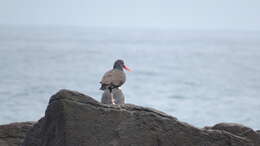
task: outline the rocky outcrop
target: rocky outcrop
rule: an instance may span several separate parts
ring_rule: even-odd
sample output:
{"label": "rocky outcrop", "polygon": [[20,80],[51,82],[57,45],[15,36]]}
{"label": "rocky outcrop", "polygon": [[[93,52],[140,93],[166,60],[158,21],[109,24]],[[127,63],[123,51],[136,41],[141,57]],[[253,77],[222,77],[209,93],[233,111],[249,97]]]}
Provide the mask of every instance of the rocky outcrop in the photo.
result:
{"label": "rocky outcrop", "polygon": [[0,146],[20,146],[23,141],[27,132],[32,128],[33,124],[33,122],[25,122],[21,123],[14,123],[6,125],[1,125],[0,128]]}
{"label": "rocky outcrop", "polygon": [[217,124],[212,127],[206,127],[206,129],[221,130],[225,131],[237,136],[245,138],[249,140],[254,143],[255,146],[260,146],[260,133],[257,132],[250,128],[240,124],[234,123],[221,123]]}
{"label": "rocky outcrop", "polygon": [[51,97],[49,104],[44,117],[27,133],[23,146],[258,146],[259,142],[254,139],[240,133],[242,131],[230,131],[225,128],[223,129],[216,125],[215,127],[200,129],[179,121],[175,118],[159,111],[150,108],[146,108],[129,104],[119,105],[110,105],[102,104],[90,97],[74,91],[62,90]]}

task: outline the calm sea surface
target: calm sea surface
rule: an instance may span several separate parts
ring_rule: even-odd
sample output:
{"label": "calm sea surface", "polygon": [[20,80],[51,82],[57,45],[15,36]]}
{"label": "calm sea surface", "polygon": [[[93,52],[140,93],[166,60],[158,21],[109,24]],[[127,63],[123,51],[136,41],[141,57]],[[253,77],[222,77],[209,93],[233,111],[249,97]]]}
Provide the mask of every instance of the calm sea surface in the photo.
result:
{"label": "calm sea surface", "polygon": [[22,121],[35,121],[43,116],[50,96],[63,88],[80,91],[100,101],[101,93],[99,89],[99,82],[104,72],[111,68],[115,60],[119,58],[124,59],[126,63],[134,72],[127,72],[127,82],[123,85],[122,89],[126,97],[126,102],[138,105],[155,108],[196,126],[200,127],[209,126],[221,122],[237,122],[256,129],[260,129],[260,32],[232,31],[187,31],[124,29],[86,28],[32,27],[7,27],[1,26],[0,32],[0,124]]}

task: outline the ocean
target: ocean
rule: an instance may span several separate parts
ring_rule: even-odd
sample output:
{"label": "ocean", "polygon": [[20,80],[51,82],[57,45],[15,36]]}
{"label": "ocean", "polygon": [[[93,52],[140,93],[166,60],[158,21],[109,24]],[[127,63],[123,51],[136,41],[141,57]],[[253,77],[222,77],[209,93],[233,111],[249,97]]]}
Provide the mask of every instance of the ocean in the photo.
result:
{"label": "ocean", "polygon": [[198,127],[211,126],[220,122],[231,122],[240,123],[255,129],[260,129],[260,32],[255,31],[201,30],[140,29],[64,27],[28,27],[0,26],[0,112],[0,124],[6,124],[12,122],[35,121],[41,118],[44,114],[50,97],[61,89],[75,90],[88,95],[100,101],[102,92],[99,88],[102,75],[111,68],[116,59],[122,59],[133,71],[127,73],[127,81],[122,87],[127,103],[158,109],[183,121]]}

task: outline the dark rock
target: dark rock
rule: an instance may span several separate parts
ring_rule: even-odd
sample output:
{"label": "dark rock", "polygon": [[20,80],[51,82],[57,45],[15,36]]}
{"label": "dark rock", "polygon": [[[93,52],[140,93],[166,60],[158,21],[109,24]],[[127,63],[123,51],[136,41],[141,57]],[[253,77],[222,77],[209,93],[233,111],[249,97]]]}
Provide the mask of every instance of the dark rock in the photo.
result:
{"label": "dark rock", "polygon": [[21,123],[14,123],[6,125],[1,125],[0,128],[0,146],[20,146],[23,141],[25,137],[27,132],[32,128],[33,124],[33,122],[23,122]]}
{"label": "dark rock", "polygon": [[208,127],[208,129],[220,130],[224,130],[225,131],[233,134],[238,136],[246,138],[252,141],[255,145],[256,146],[260,146],[260,136],[257,132],[250,128],[240,124],[234,123],[221,123],[217,124],[212,127]]}
{"label": "dark rock", "polygon": [[249,139],[247,137],[239,136],[223,130],[203,129],[199,129],[188,124],[179,121],[175,118],[164,113],[152,109],[128,104],[120,105],[112,105],[102,104],[90,97],[77,92],[65,90],[61,90],[56,94],[51,97],[49,104],[44,117],[29,131],[22,146],[254,146],[254,143]]}

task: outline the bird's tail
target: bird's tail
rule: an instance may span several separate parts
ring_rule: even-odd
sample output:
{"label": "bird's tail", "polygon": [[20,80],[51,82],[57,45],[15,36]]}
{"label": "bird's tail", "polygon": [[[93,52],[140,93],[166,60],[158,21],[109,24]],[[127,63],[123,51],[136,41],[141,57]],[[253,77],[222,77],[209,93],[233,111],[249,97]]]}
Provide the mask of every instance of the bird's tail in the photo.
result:
{"label": "bird's tail", "polygon": [[103,83],[100,88],[100,90],[105,90],[106,88],[106,87]]}

